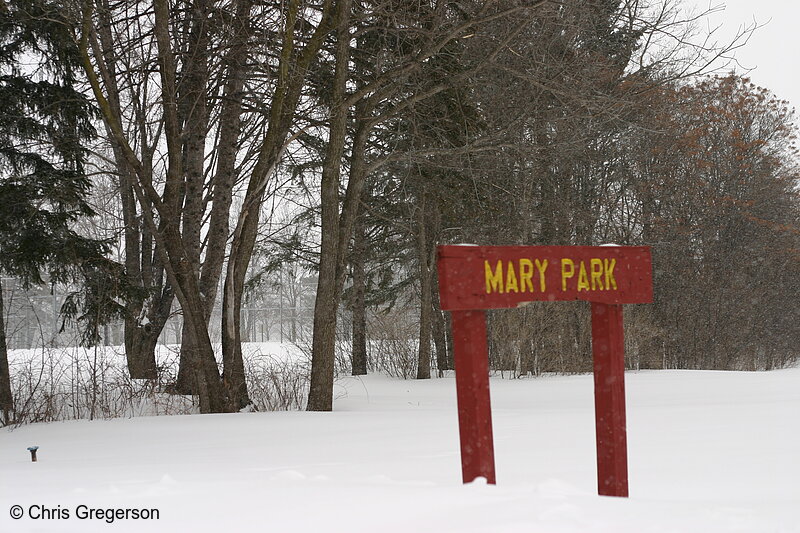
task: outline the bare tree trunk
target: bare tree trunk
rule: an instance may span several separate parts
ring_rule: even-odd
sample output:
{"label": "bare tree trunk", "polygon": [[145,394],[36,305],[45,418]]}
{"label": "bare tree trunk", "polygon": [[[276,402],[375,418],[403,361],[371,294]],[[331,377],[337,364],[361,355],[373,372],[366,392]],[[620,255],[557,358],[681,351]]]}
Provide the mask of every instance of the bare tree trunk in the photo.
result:
{"label": "bare tree trunk", "polygon": [[290,321],[290,342],[297,342],[297,322],[298,318],[297,313],[297,302],[295,299],[293,306],[291,310]]}
{"label": "bare tree trunk", "polygon": [[236,410],[242,409],[250,403],[246,382],[242,349],[241,324],[241,306],[236,306],[231,302],[236,300],[241,301],[243,293],[244,278],[238,281],[237,271],[233,276],[229,273],[223,293],[222,341],[223,355],[223,382],[227,392],[229,405]]}
{"label": "bare tree trunk", "polygon": [[196,370],[196,362],[190,360],[190,353],[194,353],[196,349],[194,345],[194,339],[188,330],[188,323],[184,320],[181,325],[180,338],[179,366],[175,384],[175,390],[178,394],[191,395],[196,393],[196,388],[194,385],[194,377]]}
{"label": "bare tree trunk", "polygon": [[10,380],[10,372],[6,336],[5,315],[3,295],[2,280],[0,280],[0,417],[0,425],[7,425],[11,423],[14,411],[13,398]]}
{"label": "bare tree trunk", "polygon": [[352,375],[367,375],[366,307],[366,279],[365,266],[366,238],[363,217],[358,217],[354,233],[353,251],[351,255],[352,277],[352,299],[351,303],[352,315]]}
{"label": "bare tree trunk", "polygon": [[554,179],[550,167],[548,141],[546,132],[543,131],[545,126],[543,124],[535,134],[535,142],[540,151],[538,158],[538,162],[541,190],[540,216],[541,222],[540,239],[540,243],[545,245],[568,244],[568,243],[557,242],[556,233],[556,214],[557,210],[556,203],[557,202]]}
{"label": "bare tree trunk", "polygon": [[168,225],[164,232],[165,248],[172,250],[174,256],[170,258],[170,264],[167,272],[174,281],[177,297],[181,305],[184,321],[189,326],[185,332],[189,337],[184,337],[183,342],[191,348],[186,354],[194,371],[194,383],[200,404],[200,409],[202,413],[223,412],[230,410],[230,404],[226,400],[219,370],[207,329],[207,319],[196,273],[185,258],[184,251],[176,226]]}
{"label": "bare tree trunk", "polygon": [[428,195],[424,185],[417,207],[417,252],[419,268],[420,298],[419,340],[418,353],[417,379],[431,379],[431,342],[433,305],[430,252],[430,246],[427,228]]}
{"label": "bare tree trunk", "polygon": [[283,30],[283,42],[278,67],[278,78],[270,112],[269,126],[258,156],[258,160],[251,174],[243,205],[234,232],[223,291],[222,344],[226,388],[235,391],[247,390],[244,384],[244,369],[241,352],[241,309],[244,293],[245,276],[253,251],[257,234],[262,202],[267,184],[281,158],[296,110],[309,66],[319,50],[332,22],[330,14],[332,0],[326,0],[323,5],[319,23],[313,34],[302,49],[296,49],[295,34],[297,30],[300,2],[296,0],[290,0],[286,10],[286,24]]}
{"label": "bare tree trunk", "polygon": [[[123,148],[114,138],[107,123],[106,128],[111,139],[121,199],[124,228],[125,258],[125,270],[128,281],[131,285],[141,287],[147,292],[158,291],[160,295],[158,301],[151,293],[147,298],[151,311],[155,308],[170,307],[172,300],[172,291],[163,291],[160,282],[163,278],[157,271],[160,267],[157,260],[154,265],[152,250],[152,239],[137,216],[137,205],[132,183],[135,178],[133,169],[123,153]],[[124,327],[124,341],[128,369],[132,379],[157,379],[157,367],[155,357],[156,341],[167,319],[149,311],[142,303],[129,302]],[[116,65],[118,61],[111,32],[110,12],[107,1],[103,1],[98,9],[100,25],[97,29],[100,49],[95,51],[97,57],[102,57],[105,69],[101,71],[106,74],[103,79],[107,89],[109,105],[113,114],[118,120],[121,115]],[[142,130],[142,152],[144,161],[152,157]]]}
{"label": "bare tree trunk", "polygon": [[[246,65],[246,43],[248,34],[247,21],[252,5],[251,0],[238,0],[236,4],[235,27],[236,33],[231,42],[225,62],[227,77],[223,91],[219,137],[217,146],[218,160],[213,182],[213,196],[204,262],[197,267],[200,271],[200,289],[203,297],[206,326],[208,326],[214,305],[222,272],[229,227],[230,208],[232,201],[232,190],[236,177],[236,154],[241,126],[242,100]],[[184,321],[180,365],[175,389],[182,394],[190,394],[194,390],[193,377],[196,373],[196,363],[190,360],[190,350],[194,350],[196,341],[191,335],[187,335],[187,325]],[[246,390],[240,399],[245,404],[230,407],[240,408],[249,403]],[[198,144],[194,153],[201,154],[202,146]],[[202,160],[197,160],[195,164],[202,170]],[[227,383],[227,377],[223,367],[223,382]],[[207,111],[202,114],[207,119]],[[202,132],[197,132],[198,138]]]}
{"label": "bare tree trunk", "polygon": [[[169,276],[183,312],[184,321],[188,322],[191,333],[197,342],[196,351],[190,355],[190,360],[197,361],[196,383],[201,412],[223,412],[227,406],[224,396],[221,379],[208,333],[196,259],[196,250],[199,245],[185,239],[180,230],[181,196],[187,191],[182,186],[187,177],[184,170],[183,145],[177,96],[176,67],[169,32],[169,6],[167,0],[154,0],[154,33],[157,45],[165,134],[168,153],[167,174],[161,207],[159,212],[162,222],[158,232],[154,232],[163,243],[162,251]],[[192,173],[192,163],[186,168]],[[154,225],[152,220],[147,221]]]}
{"label": "bare tree trunk", "polygon": [[441,311],[440,306],[438,286],[438,274],[436,268],[432,268],[431,286],[433,301],[432,324],[432,333],[434,346],[436,353],[437,368],[439,377],[443,376],[444,371],[452,369],[448,355],[446,328],[447,327],[444,312]]}
{"label": "bare tree trunk", "polygon": [[[207,23],[209,8],[206,0],[194,0],[189,11],[190,15],[186,23],[190,25],[187,50],[179,84],[177,98],[178,119],[182,126],[184,187],[181,231],[191,267],[199,277],[201,269],[201,233],[204,211],[203,191],[205,180],[204,172],[206,135],[209,120],[208,97],[208,40]],[[185,394],[193,392],[191,376],[196,375],[197,361],[192,361],[192,354],[197,353],[197,340],[189,328],[189,322],[184,320],[176,390]],[[207,318],[211,313],[206,307],[207,298],[202,297],[204,314]],[[208,318],[204,323],[208,327]]]}
{"label": "bare tree trunk", "polygon": [[127,317],[125,321],[125,336],[124,343],[128,370],[132,379],[155,379],[159,376],[155,358],[155,349],[159,335],[163,327],[159,328],[157,324],[149,324],[141,325],[136,318]]}
{"label": "bare tree trunk", "polygon": [[[347,129],[348,106],[344,103],[350,53],[350,0],[343,0],[337,3],[334,25],[337,33],[334,74],[328,144],[323,167],[321,182],[321,244],[318,285],[314,313],[311,379],[307,409],[311,411],[332,411],[335,350],[336,316],[342,288],[339,280],[344,280],[345,249],[349,243],[353,221],[349,227],[340,220],[339,201],[339,190],[341,166]],[[348,207],[356,214],[360,197],[360,191],[354,198],[355,204]]]}
{"label": "bare tree trunk", "polygon": [[342,158],[347,130],[347,120],[348,108],[344,103],[345,88],[347,79],[350,47],[350,36],[348,24],[350,11],[350,0],[344,0],[337,4],[336,24],[337,30],[336,61],[333,84],[332,115],[330,119],[328,144],[321,179],[321,245],[318,284],[314,315],[312,350],[311,382],[307,410],[318,411],[332,411],[332,400],[335,354],[330,348],[335,345],[336,317],[341,289],[338,285],[338,259],[342,252],[340,238],[339,187]]}
{"label": "bare tree trunk", "polygon": [[336,314],[339,300],[336,296],[335,277],[335,270],[326,265],[325,271],[320,270],[320,274],[315,303],[312,346],[312,363],[311,384],[307,409],[311,411],[332,411],[335,353],[329,347],[335,347]]}

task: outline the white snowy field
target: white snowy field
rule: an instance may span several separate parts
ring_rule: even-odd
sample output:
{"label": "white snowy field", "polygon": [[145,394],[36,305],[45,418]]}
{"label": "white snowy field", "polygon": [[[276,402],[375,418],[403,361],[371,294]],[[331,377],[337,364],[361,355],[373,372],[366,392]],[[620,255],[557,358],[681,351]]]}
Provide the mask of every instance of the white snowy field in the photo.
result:
{"label": "white snowy field", "polygon": [[[461,532],[800,532],[800,368],[764,373],[653,371],[627,374],[628,434],[631,498],[623,499],[596,496],[592,376],[491,381],[498,485],[461,485],[454,378],[405,381],[376,376],[340,379],[333,413],[278,412],[225,415],[196,415],[35,424],[0,432],[0,531],[60,531]],[[89,509],[158,509],[158,519],[83,519]],[[27,446],[39,445],[38,463],[31,463]],[[24,517],[14,521],[10,513],[21,510]]]}

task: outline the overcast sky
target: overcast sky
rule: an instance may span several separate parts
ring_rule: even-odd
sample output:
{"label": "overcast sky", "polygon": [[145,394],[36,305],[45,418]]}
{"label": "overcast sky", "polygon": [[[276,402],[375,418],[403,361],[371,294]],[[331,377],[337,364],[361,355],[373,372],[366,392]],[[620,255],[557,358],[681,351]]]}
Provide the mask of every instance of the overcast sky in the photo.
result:
{"label": "overcast sky", "polygon": [[796,108],[800,109],[800,0],[732,0],[722,1],[684,0],[687,6],[699,10],[714,6],[725,6],[724,10],[709,17],[706,27],[713,28],[722,25],[719,31],[720,42],[733,37],[740,29],[757,23],[761,27],[755,31],[746,45],[736,51],[736,57],[741,66],[751,70],[749,76],[754,83],[769,89],[781,98],[787,100]]}

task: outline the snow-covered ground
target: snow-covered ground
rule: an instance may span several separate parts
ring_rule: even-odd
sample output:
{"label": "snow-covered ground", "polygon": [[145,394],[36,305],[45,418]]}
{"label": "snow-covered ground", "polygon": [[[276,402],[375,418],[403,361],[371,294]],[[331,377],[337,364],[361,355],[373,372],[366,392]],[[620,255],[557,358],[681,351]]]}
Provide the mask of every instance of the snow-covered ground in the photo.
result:
{"label": "snow-covered ground", "polygon": [[[376,376],[340,379],[333,413],[280,412],[140,418],[36,424],[0,432],[0,531],[88,531],[431,532],[717,532],[800,533],[800,368],[764,373],[653,371],[627,374],[628,432],[631,498],[596,497],[592,387],[592,376],[491,381],[498,485],[461,485],[454,378],[405,381]],[[106,520],[81,518],[91,509],[158,509],[158,520]],[[39,445],[38,463],[31,463],[27,446]],[[24,517],[12,520],[13,505],[21,506]]]}

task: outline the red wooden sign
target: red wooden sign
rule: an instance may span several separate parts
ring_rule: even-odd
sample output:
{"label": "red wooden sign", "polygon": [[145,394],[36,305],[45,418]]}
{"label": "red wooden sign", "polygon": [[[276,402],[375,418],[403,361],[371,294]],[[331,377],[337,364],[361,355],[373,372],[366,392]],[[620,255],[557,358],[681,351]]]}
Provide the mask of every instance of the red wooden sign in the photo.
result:
{"label": "red wooden sign", "polygon": [[621,303],[652,303],[652,277],[650,247],[592,246],[490,246],[451,245],[438,247],[438,266],[441,309],[452,312],[452,319],[463,480],[469,482],[482,475],[490,483],[496,483],[489,390],[485,309],[516,307],[532,301],[584,300],[591,302],[595,394],[598,494],[627,497],[628,490],[624,379],[624,344]]}
{"label": "red wooden sign", "polygon": [[611,304],[652,303],[651,262],[649,247],[591,246],[477,246],[452,245],[439,247],[439,273],[441,306],[443,310],[487,309],[515,307],[522,303],[534,301],[582,300]]}

